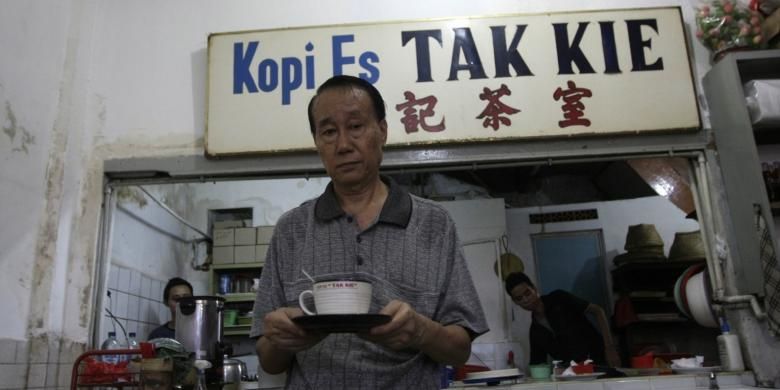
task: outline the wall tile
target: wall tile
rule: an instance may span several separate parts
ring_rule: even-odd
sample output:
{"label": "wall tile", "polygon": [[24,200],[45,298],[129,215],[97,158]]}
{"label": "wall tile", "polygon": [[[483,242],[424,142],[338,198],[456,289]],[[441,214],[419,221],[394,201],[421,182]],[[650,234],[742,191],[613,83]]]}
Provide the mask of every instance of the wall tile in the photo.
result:
{"label": "wall tile", "polygon": [[139,296],[141,295],[141,273],[136,270],[130,270],[130,283],[128,293],[133,294]]}
{"label": "wall tile", "polygon": [[27,380],[28,387],[43,387],[46,383],[46,372],[47,364],[30,364],[29,374]]}
{"label": "wall tile", "polygon": [[158,280],[152,280],[151,287],[152,287],[151,296],[152,299],[160,302],[162,301],[163,289],[164,283]]}
{"label": "wall tile", "polygon": [[16,364],[27,364],[29,357],[29,341],[26,340],[22,341],[18,341],[16,345]]}
{"label": "wall tile", "polygon": [[604,386],[602,382],[560,382],[557,386],[557,390],[604,390]]}
{"label": "wall tile", "polygon": [[556,384],[552,383],[541,384],[531,383],[527,383],[520,385],[522,390],[556,390]]}
{"label": "wall tile", "polygon": [[17,341],[12,339],[0,339],[0,364],[11,364],[16,362],[16,349]]}
{"label": "wall tile", "polygon": [[86,351],[86,345],[79,343],[64,343],[60,349],[60,354],[57,363],[70,365],[74,363],[78,357]]}
{"label": "wall tile", "polygon": [[672,389],[695,388],[695,382],[692,376],[678,377],[659,377],[650,379],[651,385],[651,390]]}
{"label": "wall tile", "polygon": [[140,304],[139,300],[143,298],[133,295],[128,295],[128,301],[127,314],[126,318],[133,320],[139,320],[139,308]]}
{"label": "wall tile", "polygon": [[27,365],[23,364],[0,364],[0,385],[0,389],[19,389],[25,387],[25,376],[27,369]]}
{"label": "wall tile", "polygon": [[45,386],[48,388],[56,387],[58,378],[59,364],[53,363],[49,363],[46,367],[46,377]]}
{"label": "wall tile", "polygon": [[48,348],[48,354],[47,363],[54,363],[58,361],[60,354],[60,347],[61,343],[59,337],[51,336],[47,338]]}
{"label": "wall tile", "polygon": [[159,304],[158,309],[158,315],[159,323],[161,324],[170,320],[170,311],[168,307]]}
{"label": "wall tile", "polygon": [[151,313],[150,308],[151,308],[151,304],[150,300],[144,298],[139,300],[139,311],[138,320],[142,322],[148,322],[150,317],[151,317]]}
{"label": "wall tile", "polygon": [[151,287],[152,283],[152,279],[145,275],[141,275],[141,293],[140,295],[145,298],[151,298],[152,289]]}
{"label": "wall tile", "polygon": [[130,270],[123,267],[119,267],[119,272],[117,288],[120,291],[125,292],[129,292],[130,282]]}
{"label": "wall tile", "polygon": [[650,390],[650,384],[649,380],[645,379],[632,379],[630,380],[617,380],[604,382],[603,385],[605,390]]}
{"label": "wall tile", "polygon": [[29,347],[30,349],[29,363],[47,363],[48,357],[48,341],[42,337],[31,338]]}
{"label": "wall tile", "polygon": [[72,370],[72,364],[64,365],[64,364],[59,367],[57,382],[58,387],[61,388],[70,389],[70,385]]}
{"label": "wall tile", "polygon": [[122,291],[116,293],[116,308],[113,312],[114,315],[119,318],[127,318],[128,306],[128,295]]}
{"label": "wall tile", "polygon": [[119,268],[115,265],[112,264],[110,267],[108,284],[108,288],[111,289],[115,290],[118,288]]}

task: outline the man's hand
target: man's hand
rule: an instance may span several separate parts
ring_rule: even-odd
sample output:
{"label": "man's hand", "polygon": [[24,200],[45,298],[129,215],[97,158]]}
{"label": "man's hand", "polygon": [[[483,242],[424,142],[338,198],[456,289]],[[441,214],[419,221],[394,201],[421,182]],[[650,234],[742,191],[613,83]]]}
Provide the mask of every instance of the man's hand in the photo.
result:
{"label": "man's hand", "polygon": [[307,332],[292,322],[292,318],[304,315],[300,308],[285,307],[276,310],[267,314],[263,319],[264,331],[263,338],[265,338],[271,347],[279,351],[291,353],[295,353],[312,347],[322,340],[326,335],[324,334]]}
{"label": "man's hand", "polygon": [[397,300],[393,300],[384,307],[379,313],[389,315],[393,318],[386,324],[372,328],[368,334],[361,335],[363,338],[394,350],[400,350],[408,348],[422,349],[425,342],[437,325],[431,320],[419,314],[407,303]]}

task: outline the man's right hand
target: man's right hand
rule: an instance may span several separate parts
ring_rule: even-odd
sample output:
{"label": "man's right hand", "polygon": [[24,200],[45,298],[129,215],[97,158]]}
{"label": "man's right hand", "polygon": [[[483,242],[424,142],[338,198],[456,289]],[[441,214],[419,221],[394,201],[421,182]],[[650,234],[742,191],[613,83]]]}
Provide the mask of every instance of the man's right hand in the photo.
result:
{"label": "man's right hand", "polygon": [[285,307],[276,310],[267,314],[263,319],[264,331],[262,338],[266,339],[270,346],[278,351],[293,353],[308,349],[320,342],[327,334],[307,332],[302,329],[291,320],[294,318],[303,315],[301,308]]}

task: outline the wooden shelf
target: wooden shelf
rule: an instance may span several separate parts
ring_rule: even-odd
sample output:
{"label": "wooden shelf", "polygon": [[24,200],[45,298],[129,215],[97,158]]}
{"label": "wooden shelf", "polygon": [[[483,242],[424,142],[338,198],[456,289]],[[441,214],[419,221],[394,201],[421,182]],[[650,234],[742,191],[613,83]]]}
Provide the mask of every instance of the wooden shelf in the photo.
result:
{"label": "wooden shelf", "polygon": [[225,299],[226,302],[237,302],[254,301],[257,293],[252,292],[248,293],[236,293],[221,295],[217,295]]}
{"label": "wooden shelf", "polygon": [[233,326],[223,326],[223,334],[226,336],[240,336],[249,335],[251,329],[251,325],[237,325]]}

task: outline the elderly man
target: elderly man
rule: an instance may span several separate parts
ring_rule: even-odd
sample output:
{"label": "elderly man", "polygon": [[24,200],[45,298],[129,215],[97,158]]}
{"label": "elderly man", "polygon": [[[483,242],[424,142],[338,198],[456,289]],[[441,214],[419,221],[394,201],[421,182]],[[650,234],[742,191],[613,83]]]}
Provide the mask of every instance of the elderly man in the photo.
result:
{"label": "elderly man", "polygon": [[[311,131],[317,150],[331,181],[323,194],[284,214],[277,223],[268,254],[255,304],[252,337],[258,337],[257,350],[263,369],[270,373],[288,372],[287,388],[340,389],[350,388],[439,389],[442,365],[460,365],[468,360],[473,339],[488,330],[481,306],[460,248],[453,221],[444,209],[435,203],[409,194],[391,179],[379,174],[383,147],[388,139],[384,100],[369,82],[350,76],[335,76],[321,85],[309,104],[308,113]],[[292,320],[303,313],[298,307],[298,294],[312,285],[302,272],[331,279],[360,277],[373,283],[372,307],[381,308],[379,313],[391,316],[390,322],[357,334],[307,332]]]}

